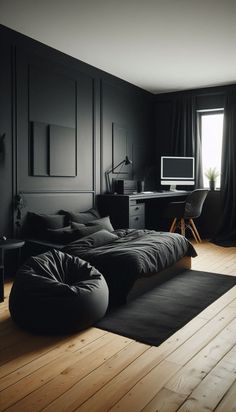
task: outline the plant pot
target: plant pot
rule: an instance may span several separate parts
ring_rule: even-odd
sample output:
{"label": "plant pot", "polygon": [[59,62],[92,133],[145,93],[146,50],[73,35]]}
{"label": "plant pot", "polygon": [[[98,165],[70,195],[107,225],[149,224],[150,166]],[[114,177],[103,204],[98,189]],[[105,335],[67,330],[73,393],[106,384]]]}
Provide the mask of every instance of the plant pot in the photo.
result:
{"label": "plant pot", "polygon": [[213,191],[215,190],[215,181],[214,180],[210,180],[209,183],[210,190]]}

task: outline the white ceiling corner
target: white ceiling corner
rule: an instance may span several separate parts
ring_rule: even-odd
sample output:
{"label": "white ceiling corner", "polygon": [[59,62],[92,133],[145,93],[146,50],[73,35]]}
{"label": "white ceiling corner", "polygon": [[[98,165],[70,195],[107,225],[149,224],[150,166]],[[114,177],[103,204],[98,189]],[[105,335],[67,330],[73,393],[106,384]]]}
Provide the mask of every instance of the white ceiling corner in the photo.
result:
{"label": "white ceiling corner", "polygon": [[236,83],[236,55],[235,51],[236,31],[236,0],[127,0],[43,0],[36,2],[29,0],[0,0],[0,23],[15,30],[127,81],[153,93],[157,93]]}

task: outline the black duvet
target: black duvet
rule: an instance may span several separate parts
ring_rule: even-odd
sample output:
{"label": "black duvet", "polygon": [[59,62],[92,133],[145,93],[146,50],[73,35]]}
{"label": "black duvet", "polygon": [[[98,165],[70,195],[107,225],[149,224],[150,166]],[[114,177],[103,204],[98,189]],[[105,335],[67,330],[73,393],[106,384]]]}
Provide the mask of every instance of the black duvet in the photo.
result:
{"label": "black duvet", "polygon": [[62,249],[65,252],[88,261],[100,271],[104,276],[108,284],[110,296],[110,303],[117,304],[124,302],[133,284],[137,278],[154,274],[172,265],[184,256],[196,256],[195,250],[189,241],[181,235],[167,232],[157,232],[153,230],[119,229],[111,233],[105,230],[101,230],[97,232],[69,244]]}

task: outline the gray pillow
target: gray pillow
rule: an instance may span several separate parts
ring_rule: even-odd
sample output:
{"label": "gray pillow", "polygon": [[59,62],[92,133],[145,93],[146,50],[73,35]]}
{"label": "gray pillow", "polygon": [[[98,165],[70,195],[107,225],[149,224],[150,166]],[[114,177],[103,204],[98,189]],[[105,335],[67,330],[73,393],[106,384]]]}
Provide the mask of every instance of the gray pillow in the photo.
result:
{"label": "gray pillow", "polygon": [[60,213],[65,215],[67,219],[67,223],[71,222],[71,221],[83,224],[85,224],[97,218],[100,218],[100,216],[97,210],[92,208],[84,212],[73,212],[61,210]]}
{"label": "gray pillow", "polygon": [[71,224],[71,228],[74,229],[79,229],[84,228],[87,226],[85,224],[79,223],[72,221]]}
{"label": "gray pillow", "polygon": [[116,235],[104,229],[102,229],[98,231],[85,237],[83,240],[87,240],[90,244],[91,246],[96,247],[102,246],[106,244],[114,241],[120,238]]}
{"label": "gray pillow", "polygon": [[78,234],[78,238],[81,237],[87,236],[90,234],[94,233],[103,229],[107,230],[105,231],[113,232],[114,230],[113,226],[111,224],[109,216],[106,217],[98,219],[88,222],[85,224],[78,223],[73,221],[71,223],[71,228],[75,230],[76,230],[77,234]]}
{"label": "gray pillow", "polygon": [[[73,228],[77,235],[77,237],[78,239],[96,232],[101,230],[101,226],[100,225],[88,226],[81,224],[77,224],[79,223],[72,222],[73,224],[72,228]],[[76,224],[77,226],[77,227],[75,226]]]}
{"label": "gray pillow", "polygon": [[100,229],[105,229],[111,232],[115,231],[110,221],[110,217],[108,216],[107,216],[105,217],[91,221],[87,223],[87,226],[100,226]]}

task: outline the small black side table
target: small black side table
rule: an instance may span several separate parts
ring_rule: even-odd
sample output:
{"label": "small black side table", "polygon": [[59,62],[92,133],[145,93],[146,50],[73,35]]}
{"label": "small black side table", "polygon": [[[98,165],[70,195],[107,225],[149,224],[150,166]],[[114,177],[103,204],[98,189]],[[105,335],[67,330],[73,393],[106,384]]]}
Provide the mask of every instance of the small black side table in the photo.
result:
{"label": "small black side table", "polygon": [[18,262],[20,261],[20,257],[21,249],[24,246],[25,242],[21,240],[15,239],[7,239],[5,240],[0,240],[0,301],[1,303],[4,299],[4,254],[5,250],[16,249],[18,249]]}

